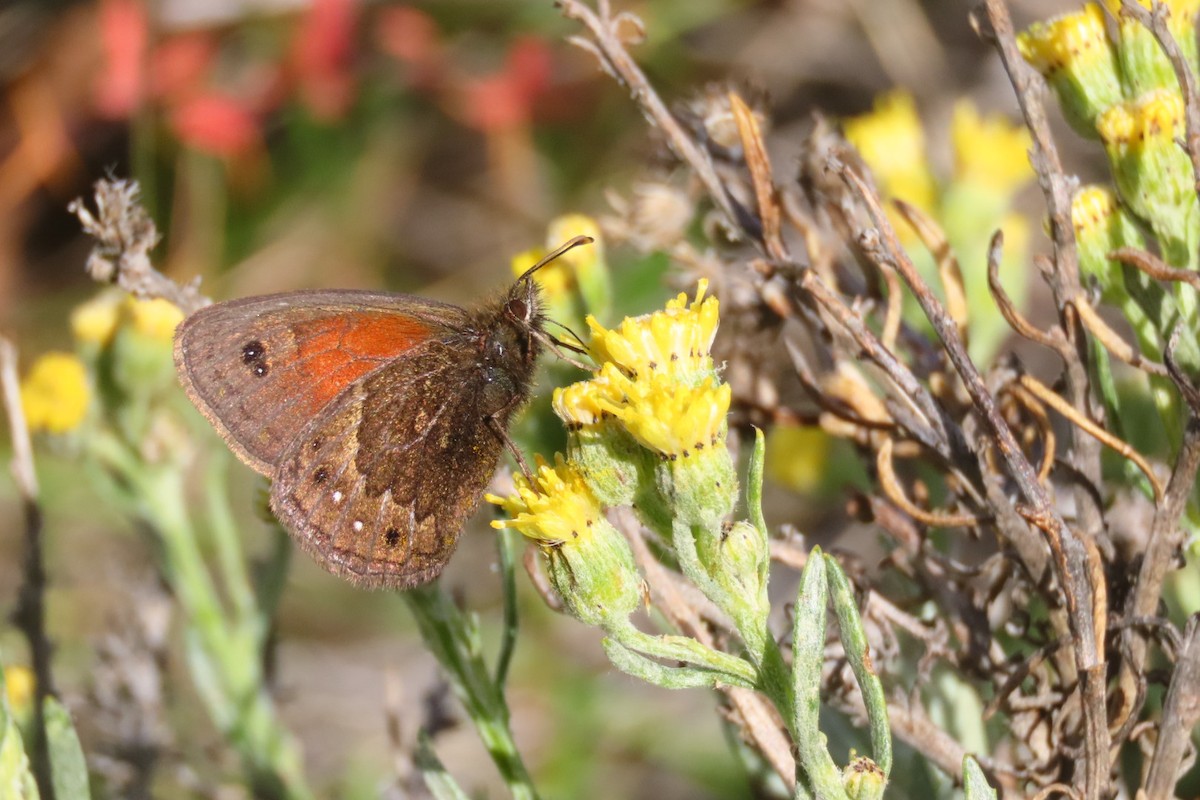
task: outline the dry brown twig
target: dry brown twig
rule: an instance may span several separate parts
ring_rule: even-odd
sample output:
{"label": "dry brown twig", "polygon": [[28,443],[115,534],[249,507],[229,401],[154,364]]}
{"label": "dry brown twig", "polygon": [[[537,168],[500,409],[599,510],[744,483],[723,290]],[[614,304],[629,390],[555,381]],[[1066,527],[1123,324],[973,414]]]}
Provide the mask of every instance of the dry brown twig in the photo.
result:
{"label": "dry brown twig", "polygon": [[55,692],[51,665],[52,647],[46,628],[45,596],[47,588],[43,544],[43,518],[39,498],[39,489],[30,434],[21,402],[17,348],[8,338],[0,337],[0,393],[8,421],[13,453],[10,469],[20,498],[24,517],[24,559],[21,582],[12,616],[13,622],[26,638],[35,682],[33,748],[33,767],[39,789],[50,800],[54,800],[47,746],[44,711],[45,700]]}
{"label": "dry brown twig", "polygon": [[94,215],[80,198],[69,204],[68,210],[77,216],[85,232],[98,240],[88,258],[86,270],[93,279],[101,283],[115,283],[137,298],[161,298],[172,302],[187,315],[211,302],[200,294],[197,280],[182,286],[171,280],[155,269],[148,254],[157,245],[159,238],[155,224],[140,203],[138,185],[134,181],[102,179],[95,184],[96,211]]}

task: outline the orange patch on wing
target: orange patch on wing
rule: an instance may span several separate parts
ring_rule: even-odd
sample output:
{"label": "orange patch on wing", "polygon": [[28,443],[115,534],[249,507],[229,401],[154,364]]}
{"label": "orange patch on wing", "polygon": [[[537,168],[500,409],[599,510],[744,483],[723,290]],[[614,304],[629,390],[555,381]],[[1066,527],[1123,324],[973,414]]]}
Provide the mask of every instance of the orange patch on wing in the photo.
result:
{"label": "orange patch on wing", "polygon": [[319,410],[359,378],[428,338],[431,332],[430,327],[415,317],[380,313],[348,314],[298,325],[293,328],[300,371],[306,380],[303,398],[311,411]]}

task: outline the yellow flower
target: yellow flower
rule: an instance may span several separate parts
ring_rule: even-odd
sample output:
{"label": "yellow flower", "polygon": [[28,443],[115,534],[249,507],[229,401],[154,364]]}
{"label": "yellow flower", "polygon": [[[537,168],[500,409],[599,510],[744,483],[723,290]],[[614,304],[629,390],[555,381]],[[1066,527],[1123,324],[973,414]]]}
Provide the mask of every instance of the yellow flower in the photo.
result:
{"label": "yellow flower", "polygon": [[681,382],[690,383],[701,381],[713,374],[713,363],[709,352],[719,321],[719,304],[716,296],[704,297],[708,287],[708,280],[700,280],[695,299],[689,306],[686,295],[681,293],[673,300],[668,302],[665,310],[640,317],[624,319],[616,329],[605,329],[592,316],[586,319],[593,335],[589,350],[598,363],[612,363],[628,376],[633,377],[652,372],[666,374]]}
{"label": "yellow flower", "polygon": [[811,492],[820,486],[829,464],[830,437],[824,430],[815,427],[781,426],[772,429],[768,436],[765,470],[772,480],[797,492]]}
{"label": "yellow flower", "polygon": [[106,291],[79,305],[70,313],[70,325],[74,336],[81,344],[105,346],[111,341],[120,320],[120,308],[124,294],[119,291]]}
{"label": "yellow flower", "polygon": [[27,667],[14,665],[4,667],[4,680],[8,705],[15,715],[23,716],[32,708],[36,685],[36,679],[32,670]]}
{"label": "yellow flower", "polygon": [[574,464],[563,460],[560,454],[553,468],[539,459],[532,485],[522,474],[515,477],[516,490],[512,496],[505,497],[489,494],[485,496],[486,500],[503,508],[512,519],[492,521],[492,526],[498,529],[512,528],[545,547],[566,547],[579,544],[589,538],[593,527],[602,516],[599,504]]}
{"label": "yellow flower", "polygon": [[1086,67],[1096,60],[1105,58],[1108,42],[1104,12],[1096,3],[1086,3],[1082,11],[1058,16],[1043,22],[1038,22],[1017,36],[1017,43],[1022,55],[1036,70],[1049,77],[1063,70]]}
{"label": "yellow flower", "polygon": [[1184,122],[1184,111],[1182,97],[1175,92],[1159,89],[1130,101],[1113,106],[1098,119],[1097,128],[1106,147],[1120,147],[1130,150],[1141,150],[1162,142],[1173,142],[1177,131],[1182,129]]}
{"label": "yellow flower", "polygon": [[970,181],[1010,195],[1035,176],[1027,154],[1032,143],[1029,131],[1022,126],[1010,124],[1001,114],[982,118],[971,101],[961,101],[955,105],[952,124],[952,135],[955,157],[955,172],[957,180]]}
{"label": "yellow flower", "polygon": [[1081,12],[1067,14],[1033,25],[1017,37],[1018,46],[1025,60],[1045,76],[1056,92],[1067,120],[1078,133],[1094,139],[1095,117],[1122,98],[1121,83],[1117,65],[1117,56],[1109,39],[1103,10],[1095,3],[1087,3]]}
{"label": "yellow flower", "polygon": [[926,158],[924,132],[912,96],[902,91],[895,91],[878,97],[872,112],[844,121],[845,136],[857,149],[880,182],[882,191],[890,197],[903,200],[927,212],[933,208],[936,194],[935,183]]}
{"label": "yellow flower", "polygon": [[85,416],[90,398],[90,392],[86,370],[82,362],[73,354],[62,352],[51,352],[43,355],[35,363],[21,385],[21,399],[28,426],[31,431],[45,431],[58,434],[65,433],[79,426]]}
{"label": "yellow flower", "polygon": [[1073,227],[1077,238],[1090,235],[1101,228],[1119,210],[1119,203],[1115,193],[1110,187],[1098,185],[1090,185],[1080,189],[1073,198],[1071,212]]}
{"label": "yellow flower", "polygon": [[639,443],[669,459],[684,457],[721,443],[725,430],[725,420],[731,400],[731,388],[711,376],[694,386],[681,383],[668,374],[657,372],[645,373],[634,379],[625,376],[611,363],[606,363],[601,374],[608,380],[602,384],[596,383],[595,406],[615,417]]}
{"label": "yellow flower", "polygon": [[172,303],[162,298],[146,299],[137,299],[129,296],[125,303],[125,309],[135,331],[148,338],[166,342],[172,342],[175,329],[184,317],[182,311]]}

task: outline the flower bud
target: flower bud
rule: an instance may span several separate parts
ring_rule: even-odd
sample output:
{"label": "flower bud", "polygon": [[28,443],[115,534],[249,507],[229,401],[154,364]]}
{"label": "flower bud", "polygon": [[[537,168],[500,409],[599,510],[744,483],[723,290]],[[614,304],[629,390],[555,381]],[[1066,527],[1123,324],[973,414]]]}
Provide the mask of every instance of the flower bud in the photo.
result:
{"label": "flower bud", "polygon": [[1122,99],[1116,55],[1108,37],[1103,10],[1095,3],[1087,3],[1082,11],[1036,23],[1016,37],[1023,58],[1045,77],[1057,95],[1067,121],[1082,136],[1095,139],[1097,117]]}

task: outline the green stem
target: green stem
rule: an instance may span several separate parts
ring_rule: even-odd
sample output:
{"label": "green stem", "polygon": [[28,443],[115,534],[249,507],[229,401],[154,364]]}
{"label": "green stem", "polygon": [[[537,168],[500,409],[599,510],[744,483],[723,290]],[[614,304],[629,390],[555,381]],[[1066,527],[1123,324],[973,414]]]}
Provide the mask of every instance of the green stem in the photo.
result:
{"label": "green stem", "polygon": [[515,648],[519,625],[516,590],[515,565],[516,533],[510,530],[500,530],[496,536],[503,594],[503,627],[499,653],[497,658],[495,683],[502,691],[505,686]]}
{"label": "green stem", "polygon": [[426,645],[442,667],[515,800],[535,800],[538,796],[512,735],[508,708],[500,686],[493,680],[474,643],[476,638],[473,626],[436,583],[400,594],[412,612]]}
{"label": "green stem", "polygon": [[606,631],[613,639],[625,647],[636,652],[666,661],[678,661],[701,668],[714,671],[725,676],[725,682],[748,688],[761,688],[756,669],[744,659],[707,647],[696,640],[688,637],[669,635],[653,635],[645,633],[626,621],[622,624],[613,626]]}

